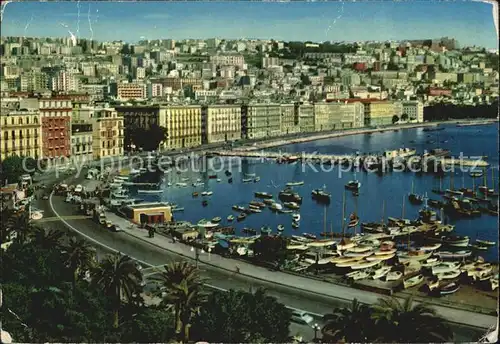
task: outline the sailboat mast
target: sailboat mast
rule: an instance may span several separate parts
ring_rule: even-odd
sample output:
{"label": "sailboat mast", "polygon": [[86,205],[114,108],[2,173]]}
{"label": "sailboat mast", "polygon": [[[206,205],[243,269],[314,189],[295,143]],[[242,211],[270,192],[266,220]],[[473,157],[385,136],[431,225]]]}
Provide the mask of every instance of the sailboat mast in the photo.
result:
{"label": "sailboat mast", "polygon": [[342,238],[344,238],[345,228],[345,190],[344,190],[343,194],[343,198],[342,215]]}
{"label": "sailboat mast", "polygon": [[402,219],[404,219],[405,213],[405,198],[403,195],[402,202]]}
{"label": "sailboat mast", "polygon": [[382,209],[382,213],[381,224],[384,225],[385,219],[385,200],[383,200]]}

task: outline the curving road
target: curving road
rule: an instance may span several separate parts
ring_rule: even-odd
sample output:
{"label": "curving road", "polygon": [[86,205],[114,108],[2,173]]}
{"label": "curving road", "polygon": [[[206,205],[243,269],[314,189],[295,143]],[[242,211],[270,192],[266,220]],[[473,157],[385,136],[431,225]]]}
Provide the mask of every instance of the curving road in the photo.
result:
{"label": "curving road", "polygon": [[[61,216],[63,221],[51,223],[51,226],[66,231],[72,231],[77,230],[96,245],[119,251],[147,264],[154,266],[162,265],[172,260],[179,259],[179,256],[141,240],[136,239],[125,233],[112,233],[102,228],[90,220],[74,219],[77,211],[75,206],[64,202],[62,197],[54,196],[48,201],[39,201],[37,206],[45,212],[45,217]],[[323,314],[330,312],[335,307],[344,306],[347,302],[294,288],[267,282],[231,273],[210,266],[202,265],[202,275],[209,279],[209,283],[215,287],[226,289],[241,289],[248,290],[253,288],[262,287],[266,288],[269,294],[276,297],[279,301],[291,307],[305,310],[318,318]],[[457,339],[466,340],[475,340],[483,334],[486,328],[495,323],[495,317],[468,312],[459,311],[444,307],[439,307],[439,312],[447,318],[457,319],[458,312],[461,325],[452,323]],[[479,325],[479,327],[471,327],[461,324],[472,324]],[[297,330],[306,331],[305,326]],[[77,180],[69,180],[68,182],[77,182]]]}

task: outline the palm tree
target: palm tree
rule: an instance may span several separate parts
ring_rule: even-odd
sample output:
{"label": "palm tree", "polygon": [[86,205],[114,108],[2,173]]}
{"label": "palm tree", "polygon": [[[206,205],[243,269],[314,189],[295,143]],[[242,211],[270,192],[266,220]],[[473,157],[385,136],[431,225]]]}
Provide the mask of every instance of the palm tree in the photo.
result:
{"label": "palm tree", "polygon": [[34,228],[30,222],[29,215],[25,212],[19,214],[15,214],[10,217],[7,222],[7,229],[9,233],[16,232],[16,240],[22,244],[26,242],[26,241],[30,235],[34,230]]}
{"label": "palm tree", "polygon": [[413,299],[410,295],[401,303],[399,299],[392,297],[379,299],[378,303],[372,306],[372,317],[375,321],[378,331],[378,336],[377,341],[402,343],[403,342],[449,342],[453,341],[453,333],[451,329],[444,319],[437,315],[434,309],[423,303],[413,305]]}
{"label": "palm tree", "polygon": [[372,332],[374,328],[374,322],[371,318],[370,313],[370,309],[368,306],[361,303],[356,299],[354,299],[349,307],[339,308],[335,308],[331,314],[326,314],[323,319],[326,323],[322,329],[322,342],[367,342],[372,341]]}
{"label": "palm tree", "polygon": [[108,256],[92,271],[92,283],[97,286],[103,289],[106,294],[112,299],[113,307],[113,324],[114,328],[118,328],[119,324],[119,310],[123,295],[129,301],[133,300],[141,291],[142,274],[135,263],[130,257],[116,253],[118,254]]}
{"label": "palm tree", "polygon": [[197,268],[193,265],[185,261],[173,262],[164,266],[164,271],[155,279],[162,284],[163,297],[162,306],[173,306],[175,315],[175,324],[176,332],[183,342],[189,341],[189,332],[191,325],[191,319],[195,314],[199,314],[201,305],[208,299],[203,289],[203,281],[200,277]]}
{"label": "palm tree", "polygon": [[72,272],[73,278],[72,280],[73,292],[75,289],[77,278],[82,276],[85,272],[90,270],[94,267],[95,257],[95,249],[87,242],[83,240],[72,237],[69,241],[65,248],[65,253],[67,257],[65,264],[70,270]]}
{"label": "palm tree", "polygon": [[51,249],[57,247],[61,245],[61,241],[65,233],[59,230],[49,229],[47,232],[44,228],[38,227],[34,227],[34,231],[30,234],[30,238],[35,245],[36,246],[42,249]]}

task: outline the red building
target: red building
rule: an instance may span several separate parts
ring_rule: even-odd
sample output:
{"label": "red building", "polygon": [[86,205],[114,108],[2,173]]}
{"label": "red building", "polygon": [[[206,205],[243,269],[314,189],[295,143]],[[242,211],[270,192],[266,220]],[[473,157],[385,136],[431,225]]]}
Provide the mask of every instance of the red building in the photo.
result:
{"label": "red building", "polygon": [[59,157],[69,157],[71,153],[71,126],[72,104],[69,96],[58,96],[56,97],[39,99],[39,106],[42,128],[42,156],[46,159],[51,159]]}
{"label": "red building", "polygon": [[368,68],[367,67],[365,63],[357,62],[353,64],[353,68],[357,71],[364,71]]}
{"label": "red building", "polygon": [[448,89],[436,88],[431,88],[433,87],[429,88],[428,93],[429,96],[446,96],[451,97],[452,95],[452,91]]}

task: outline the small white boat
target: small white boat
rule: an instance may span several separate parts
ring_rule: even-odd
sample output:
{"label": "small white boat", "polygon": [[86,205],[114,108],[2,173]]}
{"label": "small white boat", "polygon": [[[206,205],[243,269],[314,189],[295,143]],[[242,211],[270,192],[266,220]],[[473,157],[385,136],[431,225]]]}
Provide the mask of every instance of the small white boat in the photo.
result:
{"label": "small white boat", "polygon": [[386,276],[386,281],[395,281],[401,279],[403,275],[403,273],[399,271],[390,271]]}
{"label": "small white boat", "polygon": [[428,259],[422,263],[421,262],[422,267],[424,267],[428,268],[433,267],[441,263],[442,261],[437,258],[430,258]]}
{"label": "small white boat", "polygon": [[277,226],[277,230],[280,231],[284,231],[285,228],[284,225],[281,224]]}
{"label": "small white boat", "polygon": [[405,251],[407,252],[402,252],[398,254],[398,258],[400,262],[415,261],[420,261],[428,259],[432,254],[432,252],[418,251]]}
{"label": "small white boat", "polygon": [[367,257],[373,254],[373,251],[361,252],[356,252],[348,251],[344,253],[344,256],[349,257],[358,257],[362,258]]}
{"label": "small white boat", "polygon": [[397,249],[395,248],[391,248],[393,249],[382,250],[378,250],[374,252],[376,256],[377,255],[387,255],[391,254],[396,253]]}
{"label": "small white boat", "polygon": [[246,247],[242,246],[238,247],[236,251],[238,254],[238,255],[242,256],[246,255],[248,251]]}
{"label": "small white boat", "polygon": [[351,269],[356,270],[364,269],[368,268],[373,267],[380,263],[379,261],[361,261],[351,266]]}
{"label": "small white boat", "polygon": [[420,274],[413,277],[407,279],[403,281],[403,284],[405,289],[413,287],[423,282],[424,278],[424,276]]}
{"label": "small white boat", "polygon": [[175,186],[180,187],[187,187],[187,183],[179,182],[175,184],[177,185]]}
{"label": "small white boat", "polygon": [[140,193],[145,194],[156,194],[163,193],[163,190],[139,190],[136,192]]}
{"label": "small white boat", "polygon": [[41,212],[37,211],[31,214],[31,219],[34,220],[39,220],[43,218],[43,214]]}
{"label": "small white boat", "polygon": [[491,278],[490,281],[490,286],[492,291],[496,290],[498,287],[499,282],[498,278]]}
{"label": "small white boat", "polygon": [[292,187],[293,186],[300,186],[304,185],[304,181],[300,181],[298,182],[290,182],[286,183],[286,186]]}
{"label": "small white boat", "polygon": [[229,215],[227,218],[227,222],[228,221],[230,222],[234,220],[234,216],[233,215]]}
{"label": "small white boat", "polygon": [[391,269],[391,267],[382,267],[380,268],[375,270],[373,275],[372,278],[374,279],[378,279],[383,277],[389,273]]}
{"label": "small white boat", "polygon": [[200,194],[203,196],[209,196],[213,194],[213,192],[211,191],[204,191]]}
{"label": "small white boat", "polygon": [[427,245],[420,247],[419,250],[426,251],[433,251],[438,249],[443,245],[440,243],[434,243],[436,244]]}
{"label": "small white boat", "polygon": [[373,246],[359,245],[357,246],[356,246],[346,251],[348,252],[352,252],[361,253],[373,250]]}
{"label": "small white boat", "polygon": [[355,273],[351,273],[347,275],[345,275],[354,280],[358,280],[365,279],[369,277],[369,273],[365,271],[356,271]]}
{"label": "small white boat", "polygon": [[440,280],[451,279],[452,279],[456,278],[460,276],[461,272],[460,270],[456,269],[457,270],[440,273],[434,275]]}
{"label": "small white boat", "polygon": [[366,257],[365,260],[370,261],[385,261],[393,258],[394,256],[395,258],[395,253],[389,253],[391,254],[383,255],[374,255]]}
{"label": "small white boat", "polygon": [[271,210],[282,210],[283,208],[283,206],[279,203],[273,203],[270,207]]}
{"label": "small white boat", "polygon": [[219,178],[216,179],[217,182],[221,182],[221,179]]}
{"label": "small white boat", "polygon": [[361,258],[351,257],[338,256],[330,259],[330,262],[334,264],[350,262],[358,261],[362,259]]}
{"label": "small white boat", "polygon": [[432,291],[439,287],[440,283],[440,280],[435,278],[428,278],[427,281],[426,285],[428,290],[431,291]]}
{"label": "small white boat", "polygon": [[455,262],[441,262],[441,263],[432,267],[432,274],[436,275],[439,274],[446,273],[452,271],[459,270],[460,264],[461,263]]}
{"label": "small white boat", "polygon": [[293,221],[298,222],[299,222],[301,218],[300,214],[296,213],[295,213],[292,215]]}
{"label": "small white boat", "polygon": [[172,186],[172,184],[173,183],[169,182],[167,184],[168,187]]}
{"label": "small white boat", "polygon": [[219,224],[218,223],[214,223],[205,219],[201,219],[197,224],[198,226],[206,228],[213,228],[219,226]]}

